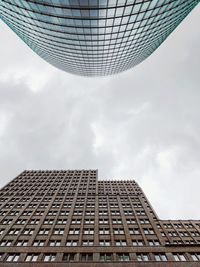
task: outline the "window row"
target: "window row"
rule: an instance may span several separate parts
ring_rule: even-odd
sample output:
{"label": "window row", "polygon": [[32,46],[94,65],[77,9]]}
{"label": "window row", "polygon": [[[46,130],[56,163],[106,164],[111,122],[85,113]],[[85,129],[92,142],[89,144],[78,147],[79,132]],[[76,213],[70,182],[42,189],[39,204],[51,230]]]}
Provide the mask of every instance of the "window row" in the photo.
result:
{"label": "window row", "polygon": [[[165,253],[159,253],[151,254],[151,255],[147,253],[136,253],[136,259],[135,257],[132,259],[129,253],[115,253],[117,254],[109,253],[100,253],[99,256],[98,260],[93,258],[94,257],[93,253],[64,253],[62,259],[62,261],[66,262],[83,261],[81,262],[92,261],[101,261],[105,262],[118,261],[156,261],[160,262],[167,261],[200,261],[200,253],[193,253],[189,254],[188,253],[189,257],[184,255],[186,254],[176,253],[172,254],[172,257],[169,258]],[[27,262],[46,261],[44,262],[56,261],[56,253],[47,253],[43,254],[35,253],[28,253],[25,258],[25,261]],[[5,261],[10,262],[15,262],[19,261],[20,257],[20,253],[10,253],[5,256],[2,252],[0,255],[0,260],[1,258]]]}
{"label": "window row", "polygon": [[[84,228],[82,232],[80,230],[80,228],[70,228],[68,234],[71,235],[77,235],[81,233],[83,234],[89,235],[93,235],[94,233],[94,228],[92,227],[89,228]],[[99,232],[98,230],[99,235],[110,235],[111,233],[110,229],[108,228],[99,228]],[[52,234],[57,235],[63,235],[65,230],[65,228],[54,228]],[[124,235],[125,233],[124,228],[113,228],[113,233],[116,235]],[[129,228],[128,230],[129,234],[133,235],[137,235],[141,234],[139,228]],[[19,228],[11,228],[8,233],[8,235],[17,235],[19,234],[21,229]],[[40,235],[47,235],[50,233],[51,229],[49,228],[41,228],[38,233]],[[31,235],[34,233],[34,229],[30,228],[27,228],[23,230],[22,234],[25,235]],[[143,230],[144,234],[148,235],[152,235],[156,233],[151,229],[146,228],[144,229]],[[0,235],[3,235],[5,229],[0,229]]]}
{"label": "window row", "polygon": [[[65,244],[65,245],[69,247],[74,246],[80,246],[78,245],[85,246],[93,246],[94,244],[94,240],[92,239],[83,239],[80,244],[79,240],[75,239],[68,239]],[[110,239],[100,239],[98,245],[101,246],[112,246],[111,241]],[[115,240],[113,245],[116,246],[128,246],[128,245],[125,239],[117,239],[119,240]],[[41,239],[37,239],[30,245],[33,246],[44,246],[46,241],[47,240]],[[61,246],[61,240],[58,239],[58,240],[53,239],[48,242],[47,246]],[[12,240],[7,239],[0,241],[0,246],[13,246],[12,241]],[[132,242],[132,246],[146,246],[146,244],[141,240],[133,240]],[[18,240],[15,245],[18,246],[28,246],[28,240],[24,239],[25,240]],[[160,246],[160,242],[157,240],[152,240],[148,241],[148,246]]]}
{"label": "window row", "polygon": [[[30,224],[36,225],[40,223],[40,219],[32,219],[28,221],[25,219],[20,219],[16,221],[15,224],[21,224],[23,225],[27,223]],[[53,224],[55,223],[55,219],[51,218],[47,218],[41,223],[48,225]],[[59,218],[56,220],[56,224],[66,224],[68,223],[68,219],[66,218]],[[115,218],[117,219],[112,218],[111,223],[114,224],[123,224],[122,219],[120,218]],[[95,221],[94,218],[87,218],[89,219],[84,219],[84,224],[94,224]],[[100,218],[98,222],[100,224],[109,224],[109,219],[107,218]],[[81,224],[82,220],[82,219],[77,218],[73,218],[71,221],[71,224]],[[13,220],[11,219],[5,219],[0,223],[3,225],[7,225],[12,224]],[[130,218],[126,218],[126,223],[129,224],[137,224],[137,221],[134,219]],[[150,223],[148,219],[140,219],[140,224],[148,224]]]}

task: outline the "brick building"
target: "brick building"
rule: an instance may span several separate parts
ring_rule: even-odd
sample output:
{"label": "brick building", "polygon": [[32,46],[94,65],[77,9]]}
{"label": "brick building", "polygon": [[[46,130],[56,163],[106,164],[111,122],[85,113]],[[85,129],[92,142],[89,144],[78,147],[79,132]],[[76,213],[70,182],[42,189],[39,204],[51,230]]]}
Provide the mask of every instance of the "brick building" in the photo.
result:
{"label": "brick building", "polygon": [[14,266],[27,267],[34,266],[41,267],[45,266],[60,267],[102,267],[106,266],[123,267],[177,267],[181,266],[186,267],[200,266],[200,221],[194,220],[160,220],[141,189],[134,180],[98,180],[98,170],[83,170],[47,171],[25,171],[0,190],[0,266]]}

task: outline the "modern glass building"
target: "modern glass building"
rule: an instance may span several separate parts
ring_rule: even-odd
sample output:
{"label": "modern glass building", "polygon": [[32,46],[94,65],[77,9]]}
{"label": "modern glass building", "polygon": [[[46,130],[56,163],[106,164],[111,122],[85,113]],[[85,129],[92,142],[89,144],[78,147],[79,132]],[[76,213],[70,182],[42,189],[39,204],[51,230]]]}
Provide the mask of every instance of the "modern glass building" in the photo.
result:
{"label": "modern glass building", "polygon": [[128,69],[138,64],[150,55],[180,23],[200,1],[200,0],[33,0],[0,0],[0,18],[14,31],[40,56],[53,65],[65,71],[80,75],[89,76],[97,76],[114,74]]}

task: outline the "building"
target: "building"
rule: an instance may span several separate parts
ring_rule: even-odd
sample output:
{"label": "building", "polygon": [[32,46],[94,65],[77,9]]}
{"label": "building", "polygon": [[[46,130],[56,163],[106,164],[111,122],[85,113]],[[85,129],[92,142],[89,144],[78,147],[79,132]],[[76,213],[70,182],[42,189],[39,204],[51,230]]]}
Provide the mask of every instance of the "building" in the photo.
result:
{"label": "building", "polygon": [[98,180],[98,170],[77,170],[57,171],[25,171],[0,190],[0,267],[14,267],[18,262],[20,267],[42,266],[63,267],[102,267],[106,266],[121,267],[188,267],[200,266],[200,221],[184,221],[160,220],[139,186],[134,180],[118,181]]}
{"label": "building", "polygon": [[33,50],[44,59],[53,65],[65,71],[80,75],[89,76],[96,76],[109,75],[121,72],[133,67],[148,57],[167,37],[181,22],[200,1],[200,0],[41,0],[0,0],[0,18]]}

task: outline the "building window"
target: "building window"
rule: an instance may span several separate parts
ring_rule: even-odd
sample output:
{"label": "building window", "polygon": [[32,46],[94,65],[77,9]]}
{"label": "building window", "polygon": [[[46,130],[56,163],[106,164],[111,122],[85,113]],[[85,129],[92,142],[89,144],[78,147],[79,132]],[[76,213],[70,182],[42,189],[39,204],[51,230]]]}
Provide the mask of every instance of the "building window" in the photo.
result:
{"label": "building window", "polygon": [[124,230],[120,228],[116,229],[114,229],[114,234],[119,235],[124,234]]}
{"label": "building window", "polygon": [[82,215],[82,211],[78,210],[75,210],[73,214],[74,215],[79,216],[77,215]]}
{"label": "building window", "polygon": [[111,215],[117,216],[115,215],[120,215],[120,213],[121,212],[117,211],[113,210],[115,211],[111,211]]}
{"label": "building window", "polygon": [[148,219],[141,219],[140,222],[142,224],[149,224],[150,223]]}
{"label": "building window", "polygon": [[26,222],[26,220],[24,219],[22,220],[20,219],[16,221],[16,224],[25,224]]}
{"label": "building window", "polygon": [[41,220],[37,219],[31,219],[29,222],[29,224],[39,224],[39,221]]}
{"label": "building window", "polygon": [[147,254],[142,253],[140,254],[135,255],[137,256],[137,261],[149,261],[149,255]]}
{"label": "building window", "polygon": [[85,222],[83,223],[88,224],[94,224],[94,220],[92,219],[85,219]]}
{"label": "building window", "polygon": [[7,262],[17,262],[19,259],[19,254],[15,253],[11,254],[8,254],[8,257],[6,259]]}
{"label": "building window", "polygon": [[44,240],[36,240],[33,242],[33,246],[44,246]]}
{"label": "building window", "polygon": [[194,236],[200,236],[200,233],[196,232],[191,232],[191,235]]}
{"label": "building window", "polygon": [[170,231],[172,232],[168,232],[168,235],[172,237],[173,236],[177,236],[177,233],[174,231]]}
{"label": "building window", "polygon": [[85,246],[93,246],[93,240],[83,240],[82,245]]}
{"label": "building window", "polygon": [[110,253],[100,253],[100,261],[107,262],[111,261],[112,259],[112,254]]}
{"label": "building window", "polygon": [[143,241],[141,240],[135,240],[131,243],[133,243],[133,246],[143,246]]}
{"label": "building window", "polygon": [[[174,224],[175,228],[182,228],[184,226],[181,224]],[[169,228],[171,228],[171,224],[170,226],[168,225]]]}
{"label": "building window", "polygon": [[129,231],[130,234],[135,234],[135,235],[139,234],[139,229],[137,228],[130,228]]}
{"label": "building window", "polygon": [[185,227],[188,228],[193,228],[193,225],[191,224],[185,224]]}
{"label": "building window", "polygon": [[155,234],[153,230],[154,229],[149,228],[151,229],[148,228],[145,228],[144,230],[144,234],[148,234],[146,235],[151,234],[151,235]]}
{"label": "building window", "polygon": [[50,262],[55,261],[56,257],[56,254],[52,253],[53,254],[44,254],[44,261],[47,262],[52,261]]}
{"label": "building window", "polygon": [[54,230],[53,234],[58,235],[63,235],[64,233],[64,229],[62,228],[57,228],[59,229],[54,229]]}
{"label": "building window", "polygon": [[126,215],[133,215],[133,211],[131,210],[125,210],[124,213]]}
{"label": "building window", "polygon": [[[37,216],[42,216],[44,213],[44,211],[38,210],[33,214]],[[31,213],[30,214],[26,214],[26,215],[30,215]]]}
{"label": "building window", "polygon": [[[0,216],[2,216],[6,215],[7,212],[2,210],[1,212],[0,210]],[[14,211],[9,214],[10,215],[15,215],[15,211]]]}
{"label": "building window", "polygon": [[140,210],[141,211],[137,211],[136,214],[140,216],[141,215],[145,215],[145,212]]}
{"label": "building window", "polygon": [[66,244],[66,246],[77,246],[78,242],[75,240],[68,240]]}
{"label": "building window", "polygon": [[75,235],[79,234],[80,230],[75,228],[73,228],[69,230],[69,235]]}
{"label": "building window", "polygon": [[67,219],[59,219],[58,221],[57,219],[57,224],[67,224]]}
{"label": "building window", "polygon": [[178,254],[173,254],[175,261],[186,261],[186,256],[185,258],[184,254],[182,254],[176,253]]}
{"label": "building window", "polygon": [[0,235],[2,235],[5,229],[0,229]]}
{"label": "building window", "polygon": [[60,246],[61,242],[60,240],[51,240],[49,244],[51,245],[49,246]]}
{"label": "building window", "polygon": [[200,261],[200,253],[193,253],[195,254],[191,254],[191,256],[194,262],[195,261]]}
{"label": "building window", "polygon": [[39,230],[39,235],[47,235],[49,233],[49,229],[43,228]]}
{"label": "building window", "polygon": [[125,240],[116,240],[115,242],[116,246],[126,246],[127,244]]}
{"label": "building window", "polygon": [[127,219],[127,224],[136,224],[136,221],[133,219]]}
{"label": "building window", "polygon": [[12,242],[11,240],[3,240],[0,242],[0,246],[11,246]]}
{"label": "building window", "polygon": [[59,208],[60,206],[60,204],[52,204],[52,208]]}
{"label": "building window", "polygon": [[48,215],[52,216],[56,216],[57,215],[57,211],[54,211],[52,210],[48,212]]}
{"label": "building window", "polygon": [[53,224],[54,222],[54,220],[52,219],[45,219],[43,223],[46,224]]}
{"label": "building window", "polygon": [[100,240],[99,243],[100,246],[110,246],[110,241],[108,240]]}
{"label": "building window", "polygon": [[79,219],[73,219],[71,222],[71,224],[80,224],[81,222],[81,220]]}
{"label": "building window", "polygon": [[2,224],[8,225],[12,223],[12,219],[4,219],[2,222]]}
{"label": "building window", "polygon": [[24,230],[23,234],[26,235],[32,235],[34,231],[33,229],[28,228]]}
{"label": "building window", "polygon": [[68,216],[69,215],[69,211],[61,210],[60,213],[60,215],[64,216]]}
{"label": "building window", "polygon": [[122,223],[121,219],[113,219],[113,224],[122,224]]}
{"label": "building window", "polygon": [[104,235],[108,235],[110,233],[108,228],[100,228],[99,233],[99,234]]}
{"label": "building window", "polygon": [[155,254],[155,260],[158,261],[167,261],[167,258],[165,254]]}
{"label": "building window", "polygon": [[91,253],[81,253],[80,255],[80,259],[82,262],[93,261],[93,254]]}
{"label": "building window", "polygon": [[116,256],[117,256],[117,260],[120,261],[130,261],[130,257],[129,253],[117,253]]}
{"label": "building window", "polygon": [[28,242],[27,240],[19,240],[18,242],[17,240],[16,246],[27,246]]}
{"label": "building window", "polygon": [[158,240],[151,240],[150,242],[149,240],[149,245],[152,246],[159,246],[160,244]]}
{"label": "building window", "polygon": [[[108,212],[105,210],[100,210],[99,212],[99,216],[103,216],[108,215]],[[113,214],[112,213],[112,215],[113,215]]]}
{"label": "building window", "polygon": [[32,254],[27,254],[27,256],[25,260],[25,261],[29,262],[33,262],[37,261],[37,260],[39,256],[39,254],[31,253]]}
{"label": "building window", "polygon": [[71,262],[75,261],[76,253],[64,253],[63,257],[63,261],[67,262]]}
{"label": "building window", "polygon": [[8,234],[11,235],[15,235],[19,234],[20,230],[21,229],[11,229]]}
{"label": "building window", "polygon": [[102,218],[103,219],[99,219],[99,224],[108,224],[108,219]]}
{"label": "building window", "polygon": [[188,233],[186,232],[179,232],[179,233],[181,237],[186,236],[188,236]]}
{"label": "building window", "polygon": [[87,228],[89,229],[84,229],[84,234],[89,235],[93,235],[94,233],[94,229],[93,229]]}

